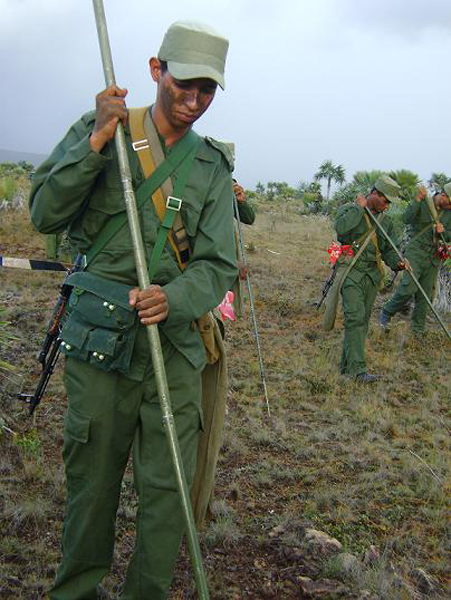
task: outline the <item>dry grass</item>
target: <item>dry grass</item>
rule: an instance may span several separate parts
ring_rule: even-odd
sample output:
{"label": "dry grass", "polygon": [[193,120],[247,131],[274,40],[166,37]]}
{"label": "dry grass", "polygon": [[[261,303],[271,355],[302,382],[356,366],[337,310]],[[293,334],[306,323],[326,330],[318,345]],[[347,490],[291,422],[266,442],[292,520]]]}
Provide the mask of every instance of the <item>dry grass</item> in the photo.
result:
{"label": "dry grass", "polygon": [[[384,375],[384,380],[368,389],[338,375],[342,330],[340,317],[335,330],[328,335],[320,329],[321,318],[312,303],[320,297],[322,283],[328,272],[325,250],[333,234],[326,218],[303,216],[294,204],[282,209],[259,207],[256,226],[245,228],[253,286],[273,419],[268,425],[259,378],[259,368],[248,318],[226,326],[230,368],[230,384],[227,420],[217,478],[217,518],[201,535],[212,598],[301,598],[296,578],[301,575],[317,578],[327,576],[343,581],[350,593],[346,597],[359,598],[359,590],[369,590],[385,599],[408,598],[414,587],[413,568],[423,568],[441,584],[442,592],[436,591],[434,598],[444,598],[448,564],[446,520],[449,513],[450,345],[433,321],[421,345],[410,338],[408,322],[402,319],[389,336],[380,333],[374,321],[368,344],[369,365]],[[1,387],[0,417],[14,435],[5,431],[1,436],[1,571],[0,598],[39,598],[53,576],[58,557],[64,494],[60,455],[65,398],[58,371],[33,426],[21,405]],[[0,274],[0,296],[19,341],[15,349],[1,349],[0,358],[12,360],[21,368],[28,390],[39,375],[34,359],[57,289],[58,275],[2,270]],[[302,545],[302,531],[310,525],[340,539],[346,551],[359,555],[373,543],[383,552],[378,564],[346,574],[339,564],[313,556],[301,559],[292,552]],[[136,502],[131,477],[127,472],[118,520],[118,540],[114,568],[102,591],[103,598],[117,598],[133,543],[133,519]],[[43,242],[26,223],[26,216],[7,214],[0,224],[1,253],[11,255],[42,255]],[[187,553],[183,550],[174,585],[173,598],[192,598],[192,583]],[[282,523],[286,533],[274,539],[268,533]],[[402,577],[403,585],[393,575],[393,568]]]}

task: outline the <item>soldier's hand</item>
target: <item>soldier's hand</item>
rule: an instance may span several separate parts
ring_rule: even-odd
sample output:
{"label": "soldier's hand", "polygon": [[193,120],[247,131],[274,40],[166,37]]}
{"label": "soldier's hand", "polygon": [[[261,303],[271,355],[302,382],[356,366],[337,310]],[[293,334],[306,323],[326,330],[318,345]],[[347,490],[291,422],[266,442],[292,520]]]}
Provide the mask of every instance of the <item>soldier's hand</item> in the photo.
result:
{"label": "soldier's hand", "polygon": [[365,197],[361,194],[358,194],[357,197],[356,201],[357,205],[363,208],[365,208],[367,205],[367,201]]}
{"label": "soldier's hand", "polygon": [[241,281],[245,281],[249,275],[250,274],[250,270],[249,266],[245,265],[243,265],[239,267],[239,278]]}
{"label": "soldier's hand", "polygon": [[125,127],[128,115],[125,103],[125,98],[128,92],[126,89],[122,89],[115,85],[113,85],[96,95],[96,118],[94,128],[90,138],[90,146],[93,151],[100,152],[106,143],[114,137],[117,125],[120,120]]}
{"label": "soldier's hand", "polygon": [[167,298],[166,294],[159,285],[151,285],[143,291],[136,287],[129,292],[129,301],[131,306],[136,308],[142,324],[149,325],[159,323],[167,318],[169,310]]}
{"label": "soldier's hand", "polygon": [[233,185],[233,191],[237,200],[237,202],[241,203],[245,203],[246,202],[246,198],[245,193],[243,187],[236,182],[234,182]]}
{"label": "soldier's hand", "polygon": [[444,232],[444,227],[443,223],[438,222],[435,226],[436,232],[440,234]]}
{"label": "soldier's hand", "polygon": [[410,270],[411,266],[409,261],[407,259],[403,259],[405,260],[398,262],[397,266],[397,270],[399,271],[404,270]]}
{"label": "soldier's hand", "polygon": [[427,195],[427,191],[425,187],[426,186],[421,185],[418,189],[417,195],[415,196],[415,200],[419,202],[420,202],[425,199]]}

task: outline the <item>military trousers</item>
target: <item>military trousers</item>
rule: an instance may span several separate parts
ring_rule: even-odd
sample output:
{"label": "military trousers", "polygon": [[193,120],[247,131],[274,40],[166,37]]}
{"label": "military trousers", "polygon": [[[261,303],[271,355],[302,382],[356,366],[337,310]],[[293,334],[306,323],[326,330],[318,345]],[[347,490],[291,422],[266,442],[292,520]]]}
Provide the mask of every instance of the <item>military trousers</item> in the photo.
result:
{"label": "military trousers", "polygon": [[341,290],[343,307],[344,321],[344,336],[342,353],[340,365],[340,373],[355,376],[366,372],[365,343],[368,331],[368,326],[372,310],[377,294],[377,286],[369,275],[365,274],[357,283],[348,276],[344,282]]}
{"label": "military trousers", "polygon": [[[392,297],[383,307],[382,311],[391,317],[404,309],[411,299],[414,299],[414,307],[411,319],[411,328],[414,333],[423,333],[425,326],[427,313],[429,306],[423,295],[418,289],[409,273],[405,271],[402,276],[401,282]],[[436,260],[430,252],[416,248],[407,252],[406,256],[410,262],[414,274],[430,300],[432,301],[433,294],[437,279],[439,267]]]}
{"label": "military trousers", "polygon": [[[163,423],[153,368],[149,357],[143,381],[134,381],[115,372],[104,372],[87,363],[69,358],[66,363],[65,380],[69,401],[65,425],[63,453],[67,480],[67,501],[62,543],[63,554],[54,585],[49,594],[50,600],[89,600],[97,598],[97,585],[110,569],[115,539],[115,523],[123,475],[132,449],[133,455],[134,480],[138,498],[135,547],[127,571],[122,600],[158,600],[166,598],[184,529],[184,519]],[[194,474],[198,439],[201,428],[201,370],[196,369],[177,351],[168,344],[163,349],[172,407],[188,485],[191,485]]]}

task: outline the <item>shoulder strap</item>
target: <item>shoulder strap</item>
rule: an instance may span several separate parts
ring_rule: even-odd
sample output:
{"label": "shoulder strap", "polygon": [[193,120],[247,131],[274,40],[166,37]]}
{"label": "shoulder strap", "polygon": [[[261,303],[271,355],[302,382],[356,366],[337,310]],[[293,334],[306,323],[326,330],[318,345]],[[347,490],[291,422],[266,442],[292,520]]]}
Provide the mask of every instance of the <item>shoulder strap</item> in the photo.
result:
{"label": "shoulder strap", "polygon": [[[152,195],[152,200],[156,211],[165,230],[165,242],[168,238],[176,256],[181,271],[186,267],[190,254],[190,248],[188,239],[179,210],[174,210],[168,214],[168,198],[174,196],[181,199],[183,189],[190,169],[183,163],[177,182],[177,193],[173,191],[172,181],[169,176]],[[158,134],[149,113],[148,107],[129,109],[129,122],[133,145],[137,152],[144,175],[146,179],[150,177],[153,171],[165,161],[165,157]],[[192,161],[186,161],[190,167]],[[161,246],[161,241],[157,246]],[[163,242],[161,253],[164,246]]]}
{"label": "shoulder strap", "polygon": [[[146,179],[136,191],[137,209],[140,209],[147,200],[177,168],[190,154],[192,159],[185,162],[189,163],[183,171],[186,171],[185,177],[182,177],[183,173],[179,174],[180,183],[184,185],[189,171],[188,166],[190,166],[195,155],[198,143],[199,137],[196,133],[190,130],[178,144],[169,157],[154,170],[151,176]],[[90,263],[113,237],[114,237],[127,222],[127,214],[124,212],[117,214],[109,220],[100,232],[86,255],[86,264]]]}

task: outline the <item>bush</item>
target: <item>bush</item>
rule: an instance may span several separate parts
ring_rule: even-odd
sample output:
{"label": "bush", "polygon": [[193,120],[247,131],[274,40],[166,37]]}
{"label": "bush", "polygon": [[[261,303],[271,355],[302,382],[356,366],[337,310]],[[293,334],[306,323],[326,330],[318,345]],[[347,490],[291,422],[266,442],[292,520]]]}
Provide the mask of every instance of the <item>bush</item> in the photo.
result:
{"label": "bush", "polygon": [[5,176],[0,179],[0,200],[6,200],[7,202],[11,202],[18,188],[18,181],[11,176]]}

